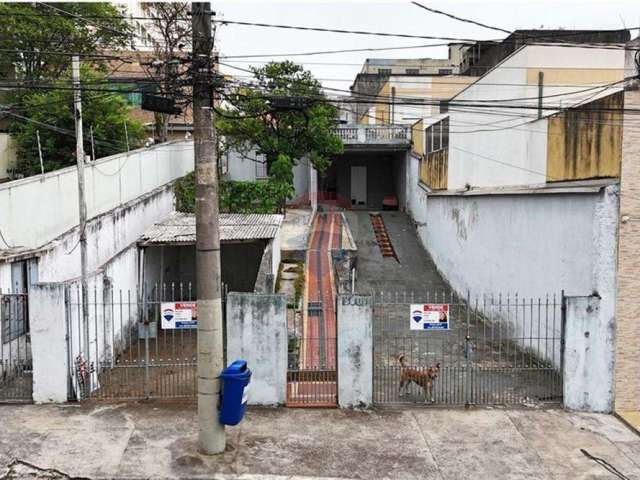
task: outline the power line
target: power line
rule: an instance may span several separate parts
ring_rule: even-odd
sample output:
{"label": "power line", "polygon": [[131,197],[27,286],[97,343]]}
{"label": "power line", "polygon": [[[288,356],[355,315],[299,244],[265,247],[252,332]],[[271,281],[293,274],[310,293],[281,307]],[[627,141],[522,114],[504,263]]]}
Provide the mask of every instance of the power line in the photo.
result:
{"label": "power line", "polygon": [[410,2],[419,7],[428,11],[454,19],[463,22],[472,24],[488,29],[505,33],[510,34],[513,32],[501,28],[492,26],[469,19],[464,18],[456,16],[452,14],[426,6],[415,1]]}

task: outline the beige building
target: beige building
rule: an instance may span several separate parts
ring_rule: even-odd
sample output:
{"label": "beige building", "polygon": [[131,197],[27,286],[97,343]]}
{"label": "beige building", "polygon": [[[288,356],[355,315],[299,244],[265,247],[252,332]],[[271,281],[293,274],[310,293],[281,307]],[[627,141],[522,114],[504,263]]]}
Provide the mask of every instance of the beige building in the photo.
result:
{"label": "beige building", "polygon": [[375,103],[359,117],[358,123],[367,124],[381,124],[410,125],[423,118],[436,115],[446,110],[446,101],[456,95],[462,90],[475,81],[477,77],[451,75],[441,76],[425,76],[391,75],[383,85],[377,94],[377,98],[373,99]]}

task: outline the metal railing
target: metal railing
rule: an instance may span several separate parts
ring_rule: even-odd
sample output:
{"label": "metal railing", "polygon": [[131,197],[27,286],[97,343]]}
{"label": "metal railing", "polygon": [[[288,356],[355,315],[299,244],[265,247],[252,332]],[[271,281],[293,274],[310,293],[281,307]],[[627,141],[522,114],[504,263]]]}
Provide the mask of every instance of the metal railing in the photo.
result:
{"label": "metal railing", "polygon": [[410,141],[410,132],[409,128],[401,126],[378,126],[356,125],[350,126],[343,126],[336,128],[336,133],[345,144],[404,144],[409,145]]}
{"label": "metal railing", "polygon": [[[190,283],[172,283],[128,290],[117,290],[111,287],[90,290],[88,297],[89,314],[88,337],[88,350],[85,345],[82,317],[81,291],[77,285],[67,287],[65,292],[70,391],[74,399],[115,399],[196,398],[197,334],[196,324],[190,323],[193,318],[197,319],[196,294],[195,289]],[[226,288],[223,284],[223,316],[225,307]],[[181,316],[190,309],[191,313],[188,319]],[[178,317],[182,323],[177,325]]]}
{"label": "metal railing", "polygon": [[33,383],[32,378],[32,364],[31,345],[29,329],[28,297],[26,293],[0,293],[0,402],[32,402]]}
{"label": "metal railing", "polygon": [[[374,295],[374,402],[380,404],[415,403],[431,403],[444,405],[561,403],[563,384],[562,373],[564,334],[564,295],[548,295],[538,298],[527,298],[517,295],[492,295],[473,298],[470,294],[462,298],[453,293],[433,292],[419,294],[401,292],[393,294],[383,293]],[[410,330],[410,322],[414,322],[414,311],[425,305],[447,305],[449,330]]]}

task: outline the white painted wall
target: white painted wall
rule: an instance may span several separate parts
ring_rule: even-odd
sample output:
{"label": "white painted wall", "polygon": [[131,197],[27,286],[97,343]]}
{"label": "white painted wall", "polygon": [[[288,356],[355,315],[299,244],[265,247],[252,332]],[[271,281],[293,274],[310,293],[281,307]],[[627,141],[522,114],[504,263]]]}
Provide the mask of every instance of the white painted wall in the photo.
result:
{"label": "white painted wall", "polygon": [[[448,165],[448,189],[453,190],[462,189],[468,184],[472,187],[485,187],[539,184],[546,182],[547,118],[535,121],[538,110],[526,108],[480,108],[450,106],[450,141]],[[570,48],[555,46],[528,45],[513,54],[473,84],[452,99],[454,103],[481,101],[493,104],[510,101],[512,105],[538,106],[538,84],[527,85],[527,69],[559,69],[578,70],[595,68],[618,72],[621,79],[624,65],[624,49]],[[550,110],[543,110],[543,118],[557,112],[556,108],[564,108],[619,91],[620,87],[585,91],[590,85],[575,86],[565,83],[561,86],[545,85],[543,105]],[[524,99],[515,102],[513,98]]]}
{"label": "white painted wall", "polygon": [[[465,196],[430,196],[426,216],[426,225],[418,225],[418,231],[439,270],[456,291],[462,293],[470,291],[474,297],[520,294],[520,298],[541,298],[544,303],[547,294],[558,296],[563,288],[568,296],[581,296],[597,292],[602,298],[600,305],[600,322],[611,322],[615,314],[615,298],[617,218],[618,186],[608,186],[599,193]],[[522,323],[513,326],[517,331],[528,326]],[[560,336],[558,324],[554,336]]]}
{"label": "white painted wall", "polygon": [[[259,178],[256,177],[256,160],[264,161],[264,156],[258,155],[253,151],[249,152],[244,156],[236,151],[232,150],[227,153],[227,179],[237,181],[255,181]],[[310,179],[309,167],[309,161],[307,158],[299,159],[293,169],[294,177],[294,189],[295,187],[294,199],[299,198],[304,195],[308,195]]]}
{"label": "white painted wall", "polygon": [[[33,248],[41,246],[78,225],[77,175],[75,166],[42,175],[0,184],[0,229],[9,245]],[[176,179],[193,170],[193,143],[189,141],[168,143],[100,159],[85,167],[88,218],[92,218],[120,206]]]}
{"label": "white painted wall", "polygon": [[[567,295],[581,295],[610,288],[603,280],[614,273],[614,269],[608,269],[608,260],[602,258],[602,252],[607,251],[615,254],[615,227],[606,227],[614,236],[600,234],[606,216],[616,219],[615,187],[607,187],[603,193],[589,194],[490,195],[484,196],[430,196],[427,212],[426,246],[438,267],[454,288],[460,292],[473,291],[476,295],[517,291],[528,296],[538,296],[565,290]],[[604,262],[602,268],[597,266],[600,261]]]}
{"label": "white painted wall", "polygon": [[[127,248],[137,240],[144,231],[155,223],[164,219],[173,211],[174,205],[173,189],[169,186],[159,188],[136,200],[113,210],[90,221],[87,225],[88,267],[90,272],[94,272],[120,252]],[[77,245],[78,239],[78,229],[76,228],[61,236],[52,244],[51,248],[42,255],[38,264],[40,282],[56,282],[69,280],[80,276],[80,250]]]}
{"label": "white painted wall", "polygon": [[287,350],[286,298],[284,295],[269,295],[231,292],[227,298],[227,359],[229,363],[238,359],[245,359],[252,373],[248,403],[252,405],[275,405],[284,404],[286,397]]}
{"label": "white painted wall", "polygon": [[600,298],[593,296],[585,297],[568,297],[567,304],[564,373],[564,388],[563,397],[565,407],[574,410],[590,412],[600,412],[609,413],[613,410],[614,392],[613,374],[614,366],[615,334],[615,319],[608,314],[603,318]]}
{"label": "white painted wall", "polygon": [[67,329],[66,324],[64,288],[63,284],[37,284],[31,288],[29,301],[30,315],[31,341],[33,361],[33,400],[37,403],[63,403],[67,401],[68,379],[68,360],[66,340]]}
{"label": "white painted wall", "polygon": [[366,407],[372,405],[373,377],[372,298],[367,295],[359,295],[345,294],[339,296],[337,303],[337,349],[338,371],[338,401],[341,408]]}
{"label": "white painted wall", "polygon": [[15,165],[16,157],[16,151],[14,143],[11,137],[8,133],[0,132],[0,179],[8,178],[8,169]]}

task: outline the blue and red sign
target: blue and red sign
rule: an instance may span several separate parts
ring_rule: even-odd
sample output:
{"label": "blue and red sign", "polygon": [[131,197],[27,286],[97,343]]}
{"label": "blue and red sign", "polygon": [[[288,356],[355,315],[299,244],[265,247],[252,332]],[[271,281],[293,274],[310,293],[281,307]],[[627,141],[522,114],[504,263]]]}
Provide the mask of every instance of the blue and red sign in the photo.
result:
{"label": "blue and red sign", "polygon": [[161,304],[161,325],[163,329],[193,329],[197,328],[197,302],[165,302]]}
{"label": "blue and red sign", "polygon": [[450,311],[449,304],[412,304],[410,310],[410,330],[450,330]]}

